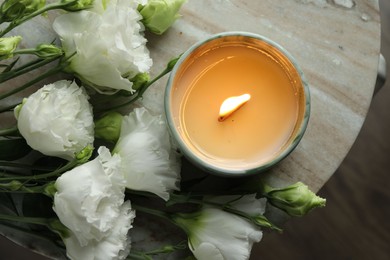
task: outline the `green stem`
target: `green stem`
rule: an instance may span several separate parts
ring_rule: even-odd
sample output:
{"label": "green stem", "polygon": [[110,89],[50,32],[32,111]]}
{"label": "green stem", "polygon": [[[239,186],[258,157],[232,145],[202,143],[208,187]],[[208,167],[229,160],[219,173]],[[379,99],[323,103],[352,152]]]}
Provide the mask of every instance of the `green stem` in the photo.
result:
{"label": "green stem", "polygon": [[0,136],[7,136],[14,135],[18,133],[18,129],[17,126],[15,126],[8,128],[4,129],[0,129]]}
{"label": "green stem", "polygon": [[0,83],[2,83],[9,80],[17,77],[31,71],[50,63],[57,59],[61,57],[60,55],[59,57],[57,57],[49,59],[39,59],[24,65],[23,66],[18,68],[14,71],[10,71],[5,73],[0,73]]}
{"label": "green stem", "polygon": [[148,82],[139,89],[135,96],[128,101],[124,103],[114,106],[104,110],[106,112],[113,111],[120,108],[127,106],[133,103],[142,97],[145,92],[151,85],[164,76],[171,71],[171,68],[166,68],[166,69],[153,79],[152,80]]}
{"label": "green stem", "polygon": [[45,218],[24,217],[20,216],[13,216],[2,214],[0,214],[0,220],[11,221],[19,222],[24,223],[41,225],[48,226],[50,222],[50,220]]}
{"label": "green stem", "polygon": [[15,107],[21,103],[19,102],[16,104],[10,105],[6,107],[0,109],[0,113],[8,112],[12,112]]}
{"label": "green stem", "polygon": [[154,209],[148,208],[132,203],[132,208],[138,211],[139,211],[152,215],[159,217],[160,217],[171,222],[172,222],[172,220],[169,213],[162,211]]}
{"label": "green stem", "polygon": [[187,248],[187,241],[182,241],[176,245],[166,245],[160,248],[150,251],[146,252],[142,252],[136,251],[135,250],[131,251],[129,257],[128,255],[127,259],[154,259],[150,256],[155,256],[155,255],[171,253],[177,250],[183,250]]}
{"label": "green stem", "polygon": [[57,3],[49,4],[42,8],[22,18],[12,22],[2,31],[0,33],[0,37],[2,37],[16,27],[25,22],[33,18],[34,17],[44,13],[48,11],[57,9],[61,9],[71,4],[73,4],[72,2],[68,3]]}
{"label": "green stem", "polygon": [[34,166],[29,164],[25,164],[14,162],[4,161],[0,161],[0,166],[11,167],[25,169],[35,170],[44,171],[53,171],[53,168],[46,167],[42,166]]}
{"label": "green stem", "polygon": [[23,183],[13,181],[9,183],[0,183],[0,192],[17,193],[22,193],[39,194],[43,194],[44,192],[44,187],[40,186],[27,187],[22,184]]}
{"label": "green stem", "polygon": [[35,175],[28,176],[8,177],[4,178],[0,178],[1,181],[23,180],[37,180],[44,179],[52,177],[57,177],[61,175],[62,173],[67,171],[71,169],[79,164],[79,160],[78,159],[74,159],[62,167],[54,171],[48,173]]}
{"label": "green stem", "polygon": [[173,205],[177,203],[188,203],[200,205],[208,205],[219,208],[227,212],[237,215],[246,219],[254,224],[258,226],[269,228],[279,231],[281,231],[281,229],[269,221],[265,216],[261,215],[251,215],[244,212],[236,209],[228,205],[236,200],[233,200],[223,204],[215,202],[202,199],[198,199],[194,198],[191,194],[189,195],[185,195],[171,194],[170,202],[169,200],[168,205]]}
{"label": "green stem", "polygon": [[138,252],[130,252],[126,259],[131,260],[152,260],[152,258],[148,256],[143,254],[139,254]]}
{"label": "green stem", "polygon": [[19,87],[4,93],[1,95],[0,96],[0,100],[4,99],[12,95],[28,88],[29,87],[30,87],[36,83],[46,78],[59,72],[63,69],[64,66],[62,65],[58,65],[58,66],[37,77],[34,79]]}

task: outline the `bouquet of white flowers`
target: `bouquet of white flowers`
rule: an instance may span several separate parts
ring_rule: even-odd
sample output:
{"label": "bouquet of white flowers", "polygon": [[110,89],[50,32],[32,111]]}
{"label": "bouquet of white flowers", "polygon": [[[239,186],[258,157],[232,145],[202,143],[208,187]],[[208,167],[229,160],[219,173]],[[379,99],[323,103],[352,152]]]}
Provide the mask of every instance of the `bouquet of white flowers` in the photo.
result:
{"label": "bouquet of white flowers", "polygon": [[[181,165],[183,159],[172,143],[163,117],[152,113],[136,102],[152,84],[171,71],[178,58],[173,58],[162,72],[151,80],[149,73],[153,63],[147,45],[145,30],[160,36],[174,23],[184,0],[63,0],[48,3],[44,0],[4,0],[0,7],[0,115],[2,122],[0,132],[0,232],[3,227],[44,239],[70,259],[82,260],[135,259],[151,259],[155,256],[181,251],[183,255],[191,255],[197,259],[248,259],[254,242],[259,242],[263,236],[262,229],[281,230],[265,216],[267,203],[291,216],[302,216],[314,208],[325,206],[325,200],[317,196],[301,182],[285,187],[275,189],[264,183],[260,176],[244,179],[225,190],[201,191],[192,188],[192,184],[201,182],[207,175],[184,181],[185,171]],[[131,229],[137,226],[137,219],[149,216],[152,222],[157,217],[182,230],[182,235],[186,234],[188,242],[144,250],[132,244]],[[22,36],[13,34],[15,28],[35,17],[49,12],[57,13],[51,26],[58,36],[58,41],[40,44],[34,48],[24,48]],[[52,80],[54,75],[61,80]],[[21,76],[28,80],[19,81]]]}

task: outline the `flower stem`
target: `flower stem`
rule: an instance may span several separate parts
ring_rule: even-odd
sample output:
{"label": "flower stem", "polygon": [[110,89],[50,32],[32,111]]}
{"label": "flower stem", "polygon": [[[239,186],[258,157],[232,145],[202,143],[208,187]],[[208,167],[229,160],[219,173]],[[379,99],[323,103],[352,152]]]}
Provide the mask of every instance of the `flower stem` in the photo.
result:
{"label": "flower stem", "polygon": [[0,214],[0,220],[11,221],[20,222],[24,223],[42,225],[46,226],[49,224],[50,220],[45,218],[24,217],[20,216],[13,216],[2,214]]}
{"label": "flower stem", "polygon": [[148,82],[139,89],[135,96],[128,101],[124,103],[114,106],[111,107],[107,109],[105,109],[105,112],[113,111],[120,108],[127,106],[133,103],[142,97],[145,91],[154,83],[165,75],[171,71],[171,69],[167,68],[166,69],[153,79],[152,80]]}
{"label": "flower stem", "polygon": [[0,183],[0,192],[19,193],[25,193],[40,194],[44,194],[44,186],[39,186],[27,187],[25,186],[21,183],[17,181],[12,181],[8,183]]}
{"label": "flower stem", "polygon": [[[173,205],[179,203],[190,203],[200,205],[208,205],[219,208],[225,211],[236,215],[244,218],[256,225],[262,227],[270,228],[274,230],[281,231],[281,229],[268,220],[265,216],[259,214],[257,215],[252,215],[236,209],[229,205],[231,203],[235,201],[233,200],[227,203],[219,203],[198,198],[194,197],[190,194],[187,195],[171,194],[170,199],[168,202],[168,205]],[[237,200],[241,198],[238,196]]]}
{"label": "flower stem", "polygon": [[54,68],[39,76],[23,85],[19,87],[4,93],[1,95],[0,96],[0,100],[4,99],[14,94],[26,89],[31,86],[40,81],[48,77],[57,73],[62,70],[63,66],[62,67],[61,65]]}
{"label": "flower stem", "polygon": [[148,208],[132,203],[132,208],[133,208],[138,211],[139,211],[152,215],[163,218],[163,219],[168,220],[171,222],[172,222],[172,220],[169,213],[162,211],[154,209]]}
{"label": "flower stem", "polygon": [[13,126],[13,127],[2,129],[0,129],[0,136],[7,136],[14,135],[18,133],[18,130],[17,126]]}
{"label": "flower stem", "polygon": [[61,175],[62,173],[67,171],[71,169],[79,164],[79,160],[78,159],[74,159],[66,164],[62,167],[54,171],[47,173],[35,175],[27,176],[18,176],[10,177],[0,178],[1,181],[23,180],[39,180],[48,178],[53,177],[57,177]]}
{"label": "flower stem", "polygon": [[12,112],[15,107],[21,103],[19,102],[16,104],[10,105],[6,107],[2,108],[0,108],[0,113],[8,112]]}
{"label": "flower stem", "polygon": [[61,9],[73,3],[71,2],[67,2],[63,3],[57,3],[49,4],[42,8],[28,15],[27,15],[20,19],[18,19],[10,23],[4,30],[0,32],[0,37],[2,37],[16,27],[25,22],[39,15],[51,10],[57,9]]}
{"label": "flower stem", "polygon": [[9,80],[17,77],[31,71],[50,63],[55,60],[61,57],[62,56],[57,57],[48,59],[38,59],[28,63],[12,71],[13,70],[4,73],[0,73],[0,83],[2,83]]}
{"label": "flower stem", "polygon": [[53,168],[44,167],[40,166],[35,166],[28,164],[19,163],[15,162],[4,161],[0,161],[0,166],[11,167],[25,169],[35,170],[46,171],[53,171]]}
{"label": "flower stem", "polygon": [[50,230],[56,233],[62,237],[65,238],[69,236],[68,230],[58,219],[54,218],[49,218],[27,217],[14,215],[12,216],[10,215],[0,214],[0,221],[10,221],[23,223],[41,225],[48,227]]}
{"label": "flower stem", "polygon": [[187,248],[187,241],[183,240],[185,241],[182,241],[176,245],[166,245],[162,247],[151,251],[145,252],[139,252],[134,250],[130,252],[129,256],[126,258],[129,259],[154,259],[150,256],[155,256],[155,255],[171,253],[177,250],[183,250]]}
{"label": "flower stem", "polygon": [[161,78],[170,72],[171,72],[174,67],[174,66],[181,56],[180,54],[179,57],[175,58],[168,62],[166,68],[158,75],[153,79],[149,81],[145,84],[136,92],[136,96],[132,97],[129,101],[126,102],[109,108],[105,108],[105,112],[109,112],[118,109],[129,105],[133,103],[142,97],[146,90],[153,84]]}

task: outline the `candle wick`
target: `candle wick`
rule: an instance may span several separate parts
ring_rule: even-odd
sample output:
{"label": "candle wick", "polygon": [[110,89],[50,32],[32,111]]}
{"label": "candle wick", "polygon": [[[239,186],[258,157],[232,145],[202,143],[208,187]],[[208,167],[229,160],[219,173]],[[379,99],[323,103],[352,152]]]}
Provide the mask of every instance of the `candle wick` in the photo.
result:
{"label": "candle wick", "polygon": [[221,117],[218,117],[218,121],[221,122],[225,120],[227,118],[223,116],[219,116]]}
{"label": "candle wick", "polygon": [[223,102],[221,106],[219,115],[218,120],[220,122],[224,121],[227,118],[232,114],[242,107],[250,98],[250,95],[248,94],[244,94],[244,95],[233,97],[231,97],[227,99]]}

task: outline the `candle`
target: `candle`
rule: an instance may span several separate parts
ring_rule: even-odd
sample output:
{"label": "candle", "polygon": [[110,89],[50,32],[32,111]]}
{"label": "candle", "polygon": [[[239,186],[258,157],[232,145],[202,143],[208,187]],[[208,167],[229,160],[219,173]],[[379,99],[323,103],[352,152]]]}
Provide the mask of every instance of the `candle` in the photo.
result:
{"label": "candle", "polygon": [[217,35],[195,45],[182,55],[172,72],[168,82],[165,99],[166,116],[172,135],[185,155],[195,164],[211,172],[220,174],[239,175],[257,172],[268,168],[282,159],[296,147],[304,132],[309,118],[309,93],[301,72],[291,57],[283,48],[269,40],[254,34],[232,32]]}

